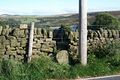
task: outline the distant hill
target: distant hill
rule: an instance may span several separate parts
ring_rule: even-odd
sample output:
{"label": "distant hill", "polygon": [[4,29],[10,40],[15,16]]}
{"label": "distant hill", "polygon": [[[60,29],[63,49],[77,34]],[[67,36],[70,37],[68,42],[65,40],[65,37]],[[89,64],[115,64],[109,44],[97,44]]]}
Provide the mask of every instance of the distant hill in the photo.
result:
{"label": "distant hill", "polygon": [[120,16],[120,11],[102,11],[104,12],[100,11],[102,12],[91,12],[87,14],[90,16],[94,16],[98,14],[99,13],[107,13],[111,14],[115,16]]}
{"label": "distant hill", "polygon": [[[79,16],[78,13],[73,13],[71,14],[67,14],[53,15],[44,16],[36,15],[16,15],[4,14],[0,15],[0,17],[4,17],[13,16],[23,16],[21,17],[26,16],[30,16],[43,17],[78,17]],[[88,12],[88,16],[94,16],[98,14],[99,13],[109,13],[115,16],[120,16],[120,11],[103,11],[99,12]]]}
{"label": "distant hill", "polygon": [[[20,21],[22,23],[31,23],[29,22],[33,21],[37,22],[38,26],[49,25],[54,26],[58,26],[62,24],[71,24],[69,25],[74,24],[78,24],[79,22],[79,14],[78,13],[75,13],[71,14],[67,14],[53,15],[46,16],[34,15],[14,15],[4,14],[0,15],[0,20],[8,20],[10,19],[8,18],[13,19],[17,21]],[[100,13],[109,13],[119,18],[120,18],[120,11],[105,11],[103,12],[89,12],[88,14],[88,18],[87,16],[88,20],[88,21],[90,24],[95,20],[95,16]]]}
{"label": "distant hill", "polygon": [[[120,17],[120,11],[101,11],[101,12],[88,12],[88,17],[93,17],[93,16],[96,16],[97,14],[99,14],[99,13],[108,13],[114,16],[116,16],[116,17],[119,16]],[[75,14],[65,14],[65,15],[67,15],[67,17],[79,17],[79,14],[76,13]],[[60,16],[64,16],[65,17],[64,14],[63,15],[60,15]],[[58,16],[59,16],[59,15]]]}
{"label": "distant hill", "polygon": [[[100,11],[102,12],[89,12],[88,15],[88,20],[90,23],[94,21],[96,15],[100,13],[108,13],[116,17],[120,18],[120,11],[102,11],[104,12]],[[70,14],[72,15],[68,14],[70,15],[66,17],[72,18],[78,18],[79,20],[79,14]],[[65,17],[65,16],[60,15],[62,16],[60,17]]]}

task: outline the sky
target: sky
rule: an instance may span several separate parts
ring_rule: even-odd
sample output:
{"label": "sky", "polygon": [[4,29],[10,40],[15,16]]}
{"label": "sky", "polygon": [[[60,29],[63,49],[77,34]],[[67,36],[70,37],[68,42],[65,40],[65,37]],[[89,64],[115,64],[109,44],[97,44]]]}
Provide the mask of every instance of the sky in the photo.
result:
{"label": "sky", "polygon": [[[5,14],[20,15],[52,15],[63,14],[74,13],[78,13],[79,11],[79,0],[1,0],[0,3],[0,14]],[[111,10],[120,10],[120,4],[119,6],[120,0],[88,0],[87,5],[88,3],[88,12],[106,11]]]}

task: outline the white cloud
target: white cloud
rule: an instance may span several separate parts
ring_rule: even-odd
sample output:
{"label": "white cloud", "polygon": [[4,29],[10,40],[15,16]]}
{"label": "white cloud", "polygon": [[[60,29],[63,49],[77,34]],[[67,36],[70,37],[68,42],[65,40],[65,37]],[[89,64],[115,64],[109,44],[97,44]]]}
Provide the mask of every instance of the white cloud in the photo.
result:
{"label": "white cloud", "polygon": [[25,10],[21,9],[14,10],[16,9],[10,9],[6,10],[0,9],[0,14],[12,14],[25,15],[52,15],[61,14],[74,13],[79,12],[77,10],[73,9],[66,9],[62,10],[58,9],[53,8],[55,9],[49,8],[43,8],[39,9],[41,8],[35,9],[27,8],[29,9],[23,9]]}

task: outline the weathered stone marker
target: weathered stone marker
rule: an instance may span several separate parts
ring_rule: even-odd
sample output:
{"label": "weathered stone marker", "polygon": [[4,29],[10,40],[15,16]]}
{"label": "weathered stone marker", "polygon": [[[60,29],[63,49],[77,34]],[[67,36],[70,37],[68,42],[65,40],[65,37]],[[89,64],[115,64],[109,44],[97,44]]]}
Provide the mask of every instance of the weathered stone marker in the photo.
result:
{"label": "weathered stone marker", "polygon": [[68,52],[66,50],[62,50],[58,52],[56,56],[56,60],[57,58],[58,63],[63,64],[68,64],[69,62]]}
{"label": "weathered stone marker", "polygon": [[32,61],[31,60],[32,53],[33,41],[34,29],[34,23],[33,21],[30,28],[29,41],[28,54],[28,62]]}

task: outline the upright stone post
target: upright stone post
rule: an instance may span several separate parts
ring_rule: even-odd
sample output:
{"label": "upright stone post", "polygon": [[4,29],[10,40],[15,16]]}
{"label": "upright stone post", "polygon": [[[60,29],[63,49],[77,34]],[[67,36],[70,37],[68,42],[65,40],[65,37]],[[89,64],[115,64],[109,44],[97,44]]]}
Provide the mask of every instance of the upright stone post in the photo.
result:
{"label": "upright stone post", "polygon": [[28,62],[32,61],[31,60],[32,53],[33,41],[34,29],[34,22],[32,22],[30,29],[29,37],[29,41],[28,45],[29,43],[28,50]]}
{"label": "upright stone post", "polygon": [[79,13],[80,24],[79,31],[79,51],[81,62],[81,63],[83,66],[87,65],[87,0],[80,0],[80,4],[79,8],[80,6]]}
{"label": "upright stone post", "polygon": [[53,36],[53,32],[51,31],[49,31],[49,36],[52,40]]}

